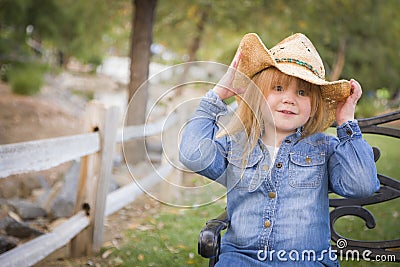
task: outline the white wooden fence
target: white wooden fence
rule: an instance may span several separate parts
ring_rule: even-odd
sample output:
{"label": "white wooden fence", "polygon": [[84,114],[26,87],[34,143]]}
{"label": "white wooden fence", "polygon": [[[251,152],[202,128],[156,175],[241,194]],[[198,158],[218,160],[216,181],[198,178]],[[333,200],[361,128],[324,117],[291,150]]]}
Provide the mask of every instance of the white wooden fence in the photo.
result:
{"label": "white wooden fence", "polygon": [[[164,118],[152,124],[118,128],[119,111],[117,107],[106,107],[100,103],[93,102],[88,105],[85,127],[89,132],[84,134],[4,145],[0,145],[0,179],[16,174],[46,170],[72,160],[81,159],[81,166],[74,215],[51,232],[40,236],[11,250],[0,255],[0,266],[14,266],[18,267],[31,266],[45,258],[58,249],[71,242],[71,255],[75,256],[99,251],[103,241],[104,216],[108,216],[132,202],[146,189],[150,188],[160,181],[158,175],[166,176],[172,171],[173,167],[167,164],[160,167],[154,174],[143,178],[140,189],[135,183],[131,183],[107,195],[112,169],[115,144],[158,134],[168,129],[177,122],[177,116],[168,119],[168,124],[164,124]],[[81,207],[90,207],[89,211]]]}

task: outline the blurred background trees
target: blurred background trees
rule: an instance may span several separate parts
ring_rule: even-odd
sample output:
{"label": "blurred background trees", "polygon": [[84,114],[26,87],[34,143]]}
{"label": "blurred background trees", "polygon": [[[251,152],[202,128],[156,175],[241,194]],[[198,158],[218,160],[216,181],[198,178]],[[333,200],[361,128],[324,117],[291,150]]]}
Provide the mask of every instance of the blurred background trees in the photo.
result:
{"label": "blurred background trees", "polygon": [[[294,32],[303,32],[312,40],[324,60],[328,79],[355,78],[361,82],[364,90],[364,101],[377,100],[386,107],[398,108],[400,77],[397,73],[400,68],[400,20],[396,19],[400,4],[398,0],[332,0],[326,1],[304,0],[300,1],[292,0],[251,0],[237,2],[226,0],[215,1],[207,0],[180,1],[176,0],[159,0],[157,3],[153,30],[152,61],[169,65],[192,60],[209,60],[228,64],[232,57],[242,36],[248,32],[258,32],[268,48]],[[133,0],[91,0],[85,1],[63,0],[0,0],[0,75],[4,78],[7,69],[16,62],[30,62],[38,60],[54,66],[58,65],[64,67],[73,59],[85,64],[92,64],[93,69],[108,55],[128,56],[130,48],[131,17],[134,13]],[[366,108],[360,107],[359,112],[369,116],[370,106]]]}
{"label": "blurred background trees", "polygon": [[[118,12],[123,12],[120,4],[125,1],[107,1],[95,0],[85,1],[63,0],[0,0],[0,76],[2,80],[8,81],[17,93],[34,94],[40,89],[44,72],[55,69],[59,67],[64,68],[74,59],[84,64],[89,64],[95,66],[101,63],[112,43],[107,34],[112,33],[115,24],[111,23],[118,16]],[[32,86],[23,85],[30,82]]]}
{"label": "blurred background trees", "polygon": [[46,53],[55,51],[61,65],[65,65],[72,56],[85,63],[101,63],[102,57],[104,57],[110,44],[107,39],[107,35],[113,27],[112,21],[118,14],[120,8],[119,3],[124,1],[109,1],[95,0],[85,1],[63,0],[0,0],[0,26],[1,32],[0,36],[1,40],[0,51],[2,58],[13,60],[31,56],[28,49],[47,57]]}

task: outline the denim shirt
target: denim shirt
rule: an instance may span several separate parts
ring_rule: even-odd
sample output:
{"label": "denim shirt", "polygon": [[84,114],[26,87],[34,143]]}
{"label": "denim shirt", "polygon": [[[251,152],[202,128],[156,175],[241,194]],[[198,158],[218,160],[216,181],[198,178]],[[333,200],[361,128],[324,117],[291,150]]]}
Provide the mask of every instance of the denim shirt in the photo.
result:
{"label": "denim shirt", "polygon": [[243,144],[244,134],[237,134],[233,137],[225,136],[218,139],[214,137],[218,131],[218,117],[227,113],[227,107],[211,89],[202,100],[193,117],[187,125],[182,137],[180,148],[180,160],[187,168],[227,186],[227,209],[230,225],[222,240],[220,260],[217,266],[232,265],[233,260],[239,266],[272,266],[279,265],[284,261],[286,266],[304,266],[304,260],[309,260],[305,266],[339,266],[336,257],[330,249],[329,205],[328,190],[348,198],[358,198],[370,196],[379,189],[380,184],[377,175],[371,147],[363,139],[357,121],[346,123],[337,128],[338,138],[320,132],[302,139],[300,130],[282,140],[274,163],[261,139],[243,162],[244,151]]}

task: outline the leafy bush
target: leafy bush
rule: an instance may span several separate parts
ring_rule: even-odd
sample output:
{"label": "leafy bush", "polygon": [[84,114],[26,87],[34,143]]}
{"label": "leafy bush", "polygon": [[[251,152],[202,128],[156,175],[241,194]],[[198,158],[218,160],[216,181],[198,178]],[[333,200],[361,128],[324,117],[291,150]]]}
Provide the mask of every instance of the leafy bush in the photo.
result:
{"label": "leafy bush", "polygon": [[43,83],[43,77],[47,67],[37,64],[31,63],[29,64],[21,64],[13,65],[8,71],[8,80],[13,92],[17,94],[28,95],[32,95],[37,94],[40,90]]}
{"label": "leafy bush", "polygon": [[391,95],[389,89],[385,88],[380,88],[373,91],[367,92],[367,94],[361,98],[357,105],[356,112],[356,118],[363,118],[372,117],[382,113],[386,112],[392,108],[396,108],[390,101]]}
{"label": "leafy bush", "polygon": [[8,82],[8,74],[10,66],[11,65],[6,63],[4,64],[0,64],[0,80],[4,82]]}

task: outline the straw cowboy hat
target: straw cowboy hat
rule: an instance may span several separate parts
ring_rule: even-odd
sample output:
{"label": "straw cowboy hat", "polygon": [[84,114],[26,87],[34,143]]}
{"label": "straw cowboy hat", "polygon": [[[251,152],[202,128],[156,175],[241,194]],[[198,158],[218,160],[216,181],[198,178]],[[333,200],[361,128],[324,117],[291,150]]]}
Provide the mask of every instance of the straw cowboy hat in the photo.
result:
{"label": "straw cowboy hat", "polygon": [[269,67],[274,67],[288,75],[294,76],[306,81],[320,86],[322,97],[328,103],[329,121],[325,123],[330,124],[335,120],[335,111],[336,107],[335,102],[346,99],[350,94],[350,83],[346,80],[341,80],[329,82],[325,80],[325,71],[323,63],[316,49],[308,38],[301,33],[297,33],[286,38],[269,50],[265,46],[257,34],[253,33],[248,33],[242,39],[238,49],[241,51],[241,57],[237,69],[241,74],[235,76],[234,83],[234,87],[243,87],[246,83],[246,78],[243,74],[249,78],[253,78],[255,74]]}

